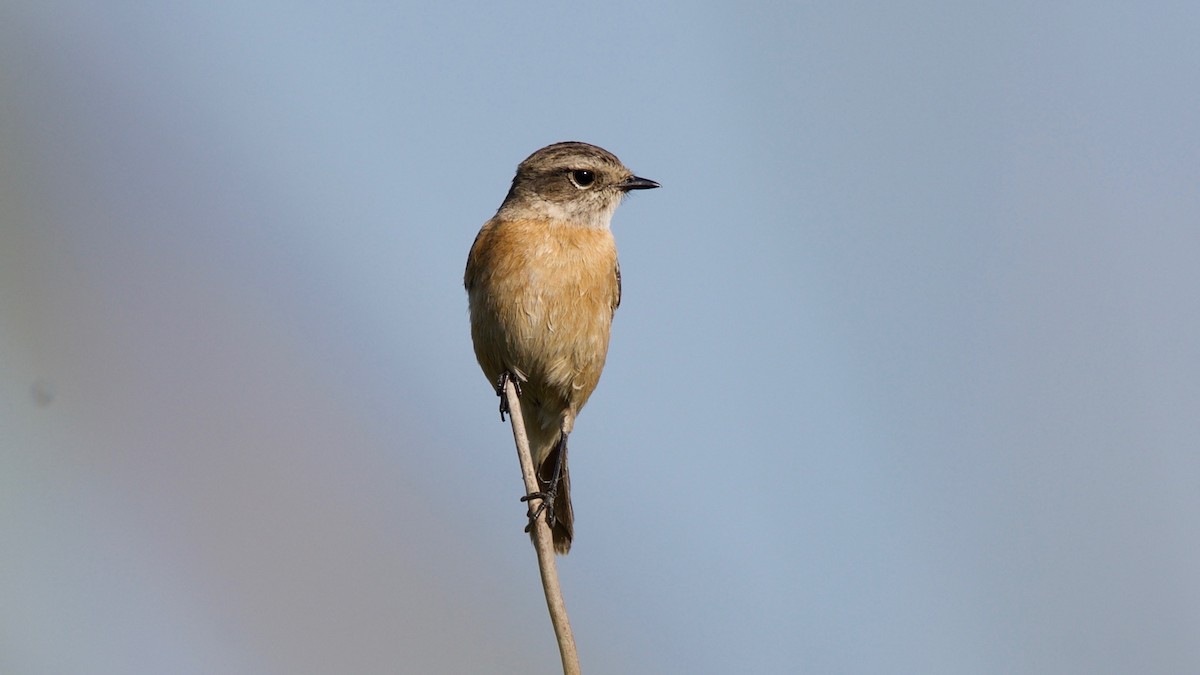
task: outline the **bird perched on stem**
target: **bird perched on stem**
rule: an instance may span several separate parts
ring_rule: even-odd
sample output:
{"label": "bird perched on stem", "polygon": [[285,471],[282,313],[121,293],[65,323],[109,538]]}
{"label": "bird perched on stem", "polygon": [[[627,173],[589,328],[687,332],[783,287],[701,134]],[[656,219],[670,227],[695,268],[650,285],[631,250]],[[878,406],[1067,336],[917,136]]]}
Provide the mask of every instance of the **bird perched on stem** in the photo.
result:
{"label": "bird perched on stem", "polygon": [[578,414],[597,385],[606,358],[612,319],[622,297],[616,247],[609,225],[616,209],[628,191],[660,187],[656,182],[633,175],[611,152],[581,142],[562,142],[538,150],[519,165],[508,194],[494,217],[482,225],[467,260],[464,282],[468,294],[474,351],[480,366],[501,397],[501,419],[505,413],[504,384],[511,379],[516,384],[540,491],[522,498],[541,502],[530,514],[531,522],[545,512],[557,554],[568,553],[574,535],[566,444]]}

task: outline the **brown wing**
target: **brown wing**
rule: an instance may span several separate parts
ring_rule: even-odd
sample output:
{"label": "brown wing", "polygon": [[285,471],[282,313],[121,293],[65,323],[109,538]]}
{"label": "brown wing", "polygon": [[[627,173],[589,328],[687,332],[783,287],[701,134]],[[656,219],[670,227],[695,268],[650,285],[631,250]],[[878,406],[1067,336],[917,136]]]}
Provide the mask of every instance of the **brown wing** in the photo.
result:
{"label": "brown wing", "polygon": [[464,274],[464,287],[468,292],[472,290],[478,281],[480,261],[482,253],[481,241],[487,234],[490,229],[491,223],[489,220],[479,231],[473,242],[469,254],[466,268]]}
{"label": "brown wing", "polygon": [[614,270],[616,281],[615,293],[612,304],[614,316],[616,310],[620,305],[622,293],[622,285],[619,261],[615,265]]}

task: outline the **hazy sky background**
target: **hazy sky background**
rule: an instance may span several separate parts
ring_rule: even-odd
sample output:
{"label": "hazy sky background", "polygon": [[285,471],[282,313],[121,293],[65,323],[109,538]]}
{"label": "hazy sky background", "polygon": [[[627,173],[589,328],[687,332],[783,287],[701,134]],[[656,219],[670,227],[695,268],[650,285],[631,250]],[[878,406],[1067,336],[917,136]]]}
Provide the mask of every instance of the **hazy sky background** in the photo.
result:
{"label": "hazy sky background", "polygon": [[1200,3],[593,3],[108,3],[15,1],[0,5],[0,673],[555,673],[559,663],[524,526],[521,482],[510,435],[472,355],[461,274],[472,237],[503,199],[517,162],[548,142],[579,139],[604,146],[663,189],[631,195],[614,220],[625,285],[605,376],[571,439],[577,541],[560,569],[585,673],[1200,673],[1200,29]]}

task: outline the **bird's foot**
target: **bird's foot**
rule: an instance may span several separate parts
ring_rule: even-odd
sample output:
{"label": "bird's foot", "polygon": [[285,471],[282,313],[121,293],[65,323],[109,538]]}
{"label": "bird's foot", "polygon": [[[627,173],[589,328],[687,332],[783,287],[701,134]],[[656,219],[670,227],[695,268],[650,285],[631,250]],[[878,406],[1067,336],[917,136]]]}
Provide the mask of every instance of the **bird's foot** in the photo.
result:
{"label": "bird's foot", "polygon": [[500,397],[499,410],[501,421],[505,421],[505,414],[511,414],[508,398],[506,392],[506,386],[509,381],[513,383],[518,397],[521,397],[522,392],[519,378],[514,375],[511,371],[505,370],[500,375],[497,382],[496,389],[497,396]]}
{"label": "bird's foot", "polygon": [[556,495],[556,489],[544,492],[536,492],[528,494],[519,499],[523,502],[530,502],[533,500],[540,500],[536,509],[530,508],[528,515],[529,521],[524,531],[528,533],[531,531],[538,517],[545,511],[547,524],[552,526],[555,520],[553,503]]}

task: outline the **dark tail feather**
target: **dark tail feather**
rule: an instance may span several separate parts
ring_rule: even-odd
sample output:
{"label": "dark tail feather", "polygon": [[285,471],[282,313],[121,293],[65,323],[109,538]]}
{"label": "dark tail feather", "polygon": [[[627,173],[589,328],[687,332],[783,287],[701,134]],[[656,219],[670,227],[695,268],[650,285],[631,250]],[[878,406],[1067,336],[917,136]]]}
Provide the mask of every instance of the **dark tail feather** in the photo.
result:
{"label": "dark tail feather", "polygon": [[538,470],[539,491],[548,491],[552,487],[549,479],[553,477],[555,466],[559,459],[559,453],[562,452],[561,471],[553,504],[554,520],[551,524],[551,530],[555,552],[562,556],[569,552],[573,538],[573,513],[570,497],[570,482],[565,443],[559,442],[547,457]]}

